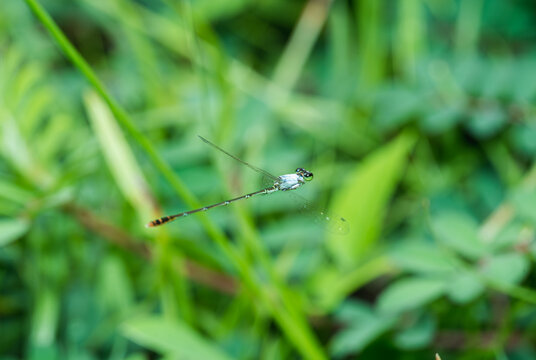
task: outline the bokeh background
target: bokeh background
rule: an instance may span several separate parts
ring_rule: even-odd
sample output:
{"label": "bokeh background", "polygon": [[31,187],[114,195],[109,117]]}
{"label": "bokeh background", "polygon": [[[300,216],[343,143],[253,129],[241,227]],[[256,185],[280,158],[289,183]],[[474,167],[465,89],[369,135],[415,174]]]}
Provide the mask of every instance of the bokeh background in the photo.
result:
{"label": "bokeh background", "polygon": [[[3,0],[0,5],[0,359],[316,359],[339,358],[382,359],[433,359],[437,352],[444,359],[536,359],[535,227],[536,223],[536,7],[530,0],[309,0],[208,0],[110,1],[70,0]],[[286,193],[258,197],[151,229],[143,227],[151,219],[213,203],[259,189],[263,177],[200,141],[199,134],[238,156],[279,176],[301,166],[313,172],[316,179],[297,191],[306,201]],[[336,229],[340,217],[346,219],[347,232]],[[319,211],[329,214],[335,221],[319,221]]]}

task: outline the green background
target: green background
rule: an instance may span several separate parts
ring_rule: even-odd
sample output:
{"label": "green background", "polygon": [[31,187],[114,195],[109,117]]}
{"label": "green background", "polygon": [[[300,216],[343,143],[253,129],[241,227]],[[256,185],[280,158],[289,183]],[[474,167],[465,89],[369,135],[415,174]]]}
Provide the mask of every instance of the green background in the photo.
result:
{"label": "green background", "polygon": [[[0,359],[317,359],[340,358],[381,359],[458,359],[536,359],[536,292],[534,288],[536,201],[536,6],[530,0],[356,0],[352,1],[228,0],[95,1],[91,0],[1,0],[0,13]],[[144,228],[150,220],[256,191],[264,185],[262,176],[203,143],[197,135],[204,136],[233,154],[276,175],[291,173],[299,166],[314,172],[314,180],[294,192],[261,196],[179,220],[159,228]]]}

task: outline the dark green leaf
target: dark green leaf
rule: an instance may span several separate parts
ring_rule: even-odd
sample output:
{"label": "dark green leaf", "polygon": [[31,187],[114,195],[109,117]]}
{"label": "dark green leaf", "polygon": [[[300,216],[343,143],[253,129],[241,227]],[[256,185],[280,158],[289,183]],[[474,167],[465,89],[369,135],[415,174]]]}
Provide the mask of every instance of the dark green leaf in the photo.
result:
{"label": "dark green leaf", "polygon": [[468,123],[468,127],[472,134],[478,138],[486,139],[491,137],[498,133],[503,127],[506,124],[507,116],[498,106],[492,105],[488,105],[478,109],[473,112]]}
{"label": "dark green leaf", "polygon": [[465,109],[464,104],[460,103],[451,104],[437,108],[432,109],[431,112],[422,118],[421,125],[424,130],[425,131],[431,134],[438,134],[446,131],[451,129],[458,123],[462,120],[463,114]]}
{"label": "dark green leaf", "polygon": [[436,325],[434,319],[430,316],[422,316],[411,326],[397,333],[394,339],[395,344],[400,348],[409,350],[421,348],[429,344],[433,338]]}
{"label": "dark green leaf", "polygon": [[533,157],[536,156],[536,128],[535,119],[530,119],[527,124],[518,124],[513,126],[510,130],[510,142],[513,147],[521,153],[527,156]]}
{"label": "dark green leaf", "polygon": [[337,333],[333,339],[330,348],[330,353],[335,357],[342,357],[362,350],[375,339],[384,333],[394,324],[395,318],[386,316],[378,316],[369,306],[359,302],[346,302],[337,313],[336,317],[349,325],[349,327]]}

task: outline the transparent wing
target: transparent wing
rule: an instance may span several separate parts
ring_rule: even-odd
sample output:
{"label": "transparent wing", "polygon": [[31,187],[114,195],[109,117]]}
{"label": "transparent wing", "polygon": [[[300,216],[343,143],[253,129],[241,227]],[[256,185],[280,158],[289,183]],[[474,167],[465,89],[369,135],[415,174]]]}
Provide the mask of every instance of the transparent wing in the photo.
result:
{"label": "transparent wing", "polygon": [[274,177],[263,174],[263,175],[261,178],[261,186],[264,187],[268,187],[273,186],[276,181],[278,181],[278,178],[274,178]]}
{"label": "transparent wing", "polygon": [[271,174],[265,170],[250,164],[231,154],[213,143],[199,135],[198,136],[202,141],[218,150],[244,165],[257,172],[263,174],[263,176],[267,177],[271,179],[272,186],[275,180],[276,182],[277,178],[277,177]]}
{"label": "transparent wing", "polygon": [[328,232],[339,235],[345,235],[349,233],[350,227],[348,221],[344,218],[335,214],[336,215],[326,212],[322,211],[315,214],[315,220],[321,223],[325,228]]}
{"label": "transparent wing", "polygon": [[348,234],[350,227],[349,223],[345,218],[330,212],[324,209],[319,208],[300,195],[296,193],[288,191],[290,197],[298,203],[300,212],[304,213],[313,217],[313,221],[319,224],[328,232],[338,235],[344,235]]}
{"label": "transparent wing", "polygon": [[[313,221],[323,227],[328,232],[338,235],[344,235],[348,233],[350,227],[348,221],[343,217],[332,213],[313,204],[307,199],[296,192],[297,190],[292,190],[290,191],[282,191],[280,196],[288,196],[295,205],[299,212],[313,218]],[[263,175],[262,180],[262,187],[269,187],[274,185],[274,179]]]}

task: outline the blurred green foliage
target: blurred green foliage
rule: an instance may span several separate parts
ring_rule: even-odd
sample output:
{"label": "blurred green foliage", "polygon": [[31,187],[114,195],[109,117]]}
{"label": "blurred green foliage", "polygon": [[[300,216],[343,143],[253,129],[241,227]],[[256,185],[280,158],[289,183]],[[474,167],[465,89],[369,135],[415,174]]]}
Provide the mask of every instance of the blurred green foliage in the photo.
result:
{"label": "blurred green foliage", "polygon": [[[536,6],[529,0],[265,1],[4,0],[0,10],[0,358],[150,359],[157,357],[185,359],[388,358],[432,358],[437,351],[445,359],[505,358],[532,359],[536,357],[535,229],[536,225]],[[258,197],[150,230],[143,227],[151,219],[257,190],[262,185],[258,175],[198,141],[199,133],[236,155],[279,175],[303,166],[315,173],[315,180],[296,191],[314,205],[304,213],[292,193]],[[346,219],[350,230],[345,234],[330,231],[313,215],[322,209]]]}

